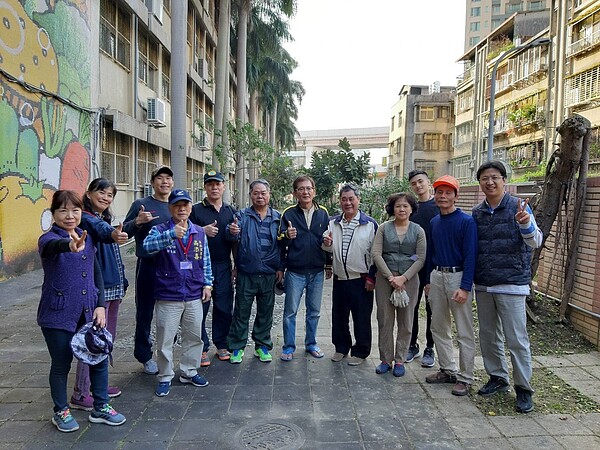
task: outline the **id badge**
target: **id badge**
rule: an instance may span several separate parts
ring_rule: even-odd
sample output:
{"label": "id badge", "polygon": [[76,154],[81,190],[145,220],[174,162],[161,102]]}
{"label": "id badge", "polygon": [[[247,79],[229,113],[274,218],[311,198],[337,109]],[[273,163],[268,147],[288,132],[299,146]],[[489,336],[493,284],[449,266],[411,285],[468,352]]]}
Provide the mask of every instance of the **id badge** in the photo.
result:
{"label": "id badge", "polygon": [[180,270],[191,270],[192,268],[192,263],[193,262],[185,260],[187,261],[180,261]]}

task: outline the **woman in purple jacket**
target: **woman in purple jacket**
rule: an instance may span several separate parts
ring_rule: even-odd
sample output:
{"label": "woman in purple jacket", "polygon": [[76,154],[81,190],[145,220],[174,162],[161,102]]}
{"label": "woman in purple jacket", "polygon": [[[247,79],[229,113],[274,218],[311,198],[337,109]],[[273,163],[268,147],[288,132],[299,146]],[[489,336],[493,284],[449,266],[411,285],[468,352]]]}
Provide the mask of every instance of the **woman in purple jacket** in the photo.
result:
{"label": "woman in purple jacket", "polygon": [[[54,403],[54,414],[51,421],[62,433],[75,431],[80,427],[71,414],[67,400],[67,380],[73,357],[70,342],[77,329],[84,324],[93,320],[102,328],[106,323],[105,304],[103,290],[102,276],[95,258],[95,249],[87,233],[79,228],[83,206],[80,197],[73,191],[58,190],[54,193],[50,209],[54,222],[53,227],[39,238],[38,247],[44,272],[44,278],[40,303],[38,309],[37,320],[45,339],[51,359],[49,381],[52,399]],[[126,419],[109,405],[109,398],[107,393],[108,377],[108,358],[98,364],[90,367],[90,376],[94,399],[93,410],[87,419],[91,422],[112,425],[121,425]]]}

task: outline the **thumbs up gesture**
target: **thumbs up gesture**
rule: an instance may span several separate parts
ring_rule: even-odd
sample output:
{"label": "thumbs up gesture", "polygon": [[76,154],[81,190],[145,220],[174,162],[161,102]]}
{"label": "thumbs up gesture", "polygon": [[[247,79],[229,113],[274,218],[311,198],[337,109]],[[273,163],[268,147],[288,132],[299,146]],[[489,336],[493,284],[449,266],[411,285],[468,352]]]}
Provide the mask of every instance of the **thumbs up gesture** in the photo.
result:
{"label": "thumbs up gesture", "polygon": [[121,245],[126,243],[128,239],[128,237],[127,233],[123,232],[123,226],[122,222],[112,231],[111,236],[114,242]]}
{"label": "thumbs up gesture", "polygon": [[238,235],[240,233],[241,229],[238,223],[238,218],[236,217],[234,217],[234,219],[232,223],[230,224],[229,229],[230,234],[234,235]]}
{"label": "thumbs up gesture", "polygon": [[70,251],[75,253],[82,252],[85,248],[85,241],[87,236],[87,232],[88,231],[84,230],[81,236],[82,237],[78,236],[74,229],[68,233],[70,234],[71,240],[69,244]]}
{"label": "thumbs up gesture", "polygon": [[333,238],[332,233],[330,230],[326,230],[323,236],[323,244],[327,247],[328,247],[332,246],[333,242]]}
{"label": "thumbs up gesture", "polygon": [[218,230],[219,232],[218,225],[216,219],[212,224],[209,224],[203,227],[204,230],[206,235],[210,237],[214,237],[218,234]]}
{"label": "thumbs up gesture", "polygon": [[290,221],[288,221],[288,227],[286,232],[289,239],[295,239],[297,236],[297,229],[293,227],[292,222]]}
{"label": "thumbs up gesture", "polygon": [[187,222],[186,220],[182,220],[177,224],[175,225],[174,229],[176,237],[180,239],[184,237],[186,233],[187,229]]}

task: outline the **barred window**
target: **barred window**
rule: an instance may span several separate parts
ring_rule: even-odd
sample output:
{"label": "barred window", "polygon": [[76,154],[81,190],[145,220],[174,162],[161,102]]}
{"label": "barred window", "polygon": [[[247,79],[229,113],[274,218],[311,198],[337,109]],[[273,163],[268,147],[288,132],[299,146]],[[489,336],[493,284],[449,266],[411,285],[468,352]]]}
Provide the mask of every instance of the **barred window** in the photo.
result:
{"label": "barred window", "polygon": [[151,174],[159,165],[159,151],[157,147],[144,141],[138,141],[138,166],[137,183],[138,187],[145,186],[143,185],[150,182],[151,178]]}
{"label": "barred window", "polygon": [[131,38],[131,15],[126,11],[118,7],[116,3],[110,0],[101,0],[100,11],[100,49],[109,56],[127,69],[130,70]]}
{"label": "barred window", "polygon": [[101,157],[101,172],[102,176],[119,184],[130,184],[130,165],[132,149],[131,148],[131,137],[114,131],[110,128],[105,128],[105,136],[102,144]]}
{"label": "barred window", "polygon": [[162,64],[162,91],[161,93],[163,98],[170,101],[170,55],[163,51]]}

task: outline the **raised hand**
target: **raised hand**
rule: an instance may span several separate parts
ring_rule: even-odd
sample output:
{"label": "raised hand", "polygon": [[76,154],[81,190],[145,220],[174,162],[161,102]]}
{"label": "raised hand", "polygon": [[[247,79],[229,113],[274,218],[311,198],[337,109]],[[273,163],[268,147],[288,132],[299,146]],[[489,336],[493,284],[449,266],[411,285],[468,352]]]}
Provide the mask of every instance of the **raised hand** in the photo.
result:
{"label": "raised hand", "polygon": [[135,220],[136,225],[140,225],[151,222],[151,221],[159,218],[159,216],[153,216],[152,212],[146,212],[145,209],[144,205],[141,205],[137,216]]}
{"label": "raised hand", "polygon": [[118,244],[124,244],[128,241],[128,237],[127,233],[123,232],[123,225],[121,221],[117,227],[115,227],[115,228],[111,234],[111,236],[114,242]]}
{"label": "raised hand", "polygon": [[187,221],[183,220],[182,220],[177,224],[176,224],[174,228],[175,234],[177,238],[181,239],[185,236],[187,229]]}
{"label": "raised hand", "polygon": [[527,211],[527,207],[529,199],[530,198],[526,198],[522,203],[520,199],[518,201],[518,207],[517,212],[515,215],[515,219],[519,224],[524,225],[529,223],[530,219],[530,215]]}
{"label": "raised hand", "polygon": [[230,223],[229,230],[230,234],[235,235],[239,234],[241,230],[240,226],[239,226],[237,217],[234,217],[233,223],[231,225]]}
{"label": "raised hand", "polygon": [[75,253],[82,252],[85,248],[85,242],[87,235],[87,230],[84,230],[81,236],[78,236],[76,232],[73,230],[69,232],[71,239],[69,243],[69,247],[71,251]]}
{"label": "raised hand", "polygon": [[331,231],[326,231],[323,238],[323,244],[328,247],[329,247],[333,244],[333,240],[332,233]]}
{"label": "raised hand", "polygon": [[297,229],[293,227],[292,222],[290,221],[288,221],[287,235],[289,239],[295,239],[297,236]]}
{"label": "raised hand", "polygon": [[211,224],[207,225],[203,227],[204,230],[206,235],[210,237],[215,237],[218,233],[218,225],[216,220]]}

